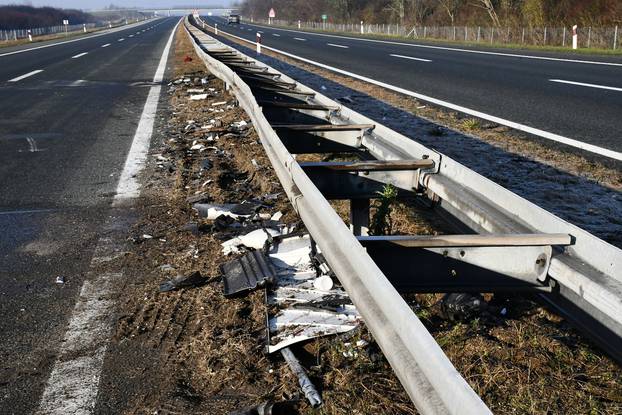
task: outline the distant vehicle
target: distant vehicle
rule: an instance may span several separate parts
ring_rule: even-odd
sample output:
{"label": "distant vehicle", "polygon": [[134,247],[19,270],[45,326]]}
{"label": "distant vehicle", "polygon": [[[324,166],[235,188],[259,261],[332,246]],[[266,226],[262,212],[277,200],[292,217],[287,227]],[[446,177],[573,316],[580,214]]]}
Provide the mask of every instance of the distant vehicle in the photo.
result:
{"label": "distant vehicle", "polygon": [[230,14],[228,17],[228,24],[239,24],[240,22],[240,16],[237,14]]}

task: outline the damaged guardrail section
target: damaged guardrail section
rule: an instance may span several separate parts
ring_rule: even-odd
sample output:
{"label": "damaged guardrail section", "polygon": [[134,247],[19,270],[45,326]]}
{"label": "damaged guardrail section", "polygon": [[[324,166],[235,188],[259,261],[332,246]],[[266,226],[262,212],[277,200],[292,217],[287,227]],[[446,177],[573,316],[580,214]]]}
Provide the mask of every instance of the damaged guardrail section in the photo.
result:
{"label": "damaged guardrail section", "polygon": [[227,83],[238,99],[240,104],[250,116],[276,172],[293,205],[339,279],[344,286],[417,408],[423,413],[478,414],[491,412],[456,370],[429,333],[359,243],[284,146],[266,119],[249,88],[237,75],[221,62],[211,57],[201,48],[201,44],[214,43],[212,39],[192,27],[186,27],[197,40],[195,47],[198,54],[204,61],[212,73]]}
{"label": "damaged guardrail section", "polygon": [[[406,247],[420,246],[429,251],[464,262],[509,277],[513,285],[517,280],[528,283],[527,288],[544,293],[543,297],[595,338],[615,358],[622,361],[622,251],[544,210],[449,158],[422,145],[314,91],[258,61],[236,52],[237,65],[253,65],[257,73],[240,76],[225,63],[211,55],[235,53],[231,49],[187,22],[186,27],[198,54],[213,73],[228,85],[252,120],[268,156],[290,200],[316,243],[353,301],[418,410],[423,413],[487,413],[488,409],[459,374],[395,288],[370,255],[372,244]],[[355,223],[353,235],[325,198],[336,185],[329,182],[321,185],[310,176],[358,178],[357,174],[337,176],[340,169],[346,172],[359,172],[372,181],[392,184],[400,189],[426,195],[434,205],[479,235],[462,235],[445,238],[392,237],[385,240],[357,235]],[[283,141],[299,127],[311,128],[307,125],[269,123],[267,115],[278,103],[265,103],[255,97],[248,82],[265,82],[267,77],[291,93],[313,97],[312,103],[294,104],[300,113],[322,113],[325,118],[339,120],[336,124],[311,127],[323,138],[337,146],[343,145],[363,149],[378,162],[299,164]],[[359,129],[365,133],[345,133],[348,128]],[[481,285],[470,287],[477,292],[486,292]],[[483,285],[491,290],[501,287],[495,279],[495,286]],[[299,146],[303,137],[299,140],[288,141]]]}

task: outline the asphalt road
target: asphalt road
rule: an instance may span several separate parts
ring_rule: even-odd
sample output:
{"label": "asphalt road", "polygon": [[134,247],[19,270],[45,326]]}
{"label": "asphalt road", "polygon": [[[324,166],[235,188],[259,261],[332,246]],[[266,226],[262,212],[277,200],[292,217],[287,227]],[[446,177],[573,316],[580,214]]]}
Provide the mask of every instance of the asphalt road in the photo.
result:
{"label": "asphalt road", "polygon": [[[491,115],[615,151],[622,152],[622,57],[596,57],[508,50],[495,54],[473,53],[415,43],[400,45],[389,42],[374,42],[335,36],[265,27],[251,24],[229,25],[221,17],[203,17],[208,24],[218,23],[221,29],[232,34],[255,41],[257,32],[262,31],[262,44],[311,60]],[[548,57],[561,60],[536,59],[508,56],[503,53]],[[589,84],[617,89],[607,89],[551,81],[551,79]],[[570,62],[570,59],[597,61],[602,64]],[[602,65],[605,61],[615,65]]]}
{"label": "asphalt road", "polygon": [[[88,267],[103,222],[110,212],[110,206],[156,70],[166,43],[178,18],[169,18],[145,23],[110,33],[19,53],[5,54],[26,49],[32,46],[0,50],[0,414],[32,413],[36,408],[60,347],[62,338]],[[64,277],[65,284],[55,284],[56,277]]]}

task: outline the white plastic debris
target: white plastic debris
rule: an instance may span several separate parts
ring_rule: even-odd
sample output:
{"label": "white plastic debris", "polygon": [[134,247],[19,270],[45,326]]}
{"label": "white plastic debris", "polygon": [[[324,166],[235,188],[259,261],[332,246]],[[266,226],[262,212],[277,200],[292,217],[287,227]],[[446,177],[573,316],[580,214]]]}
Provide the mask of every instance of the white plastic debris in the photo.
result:
{"label": "white plastic debris", "polygon": [[58,284],[64,284],[65,282],[65,277],[63,276],[57,276],[55,280],[55,283]]}
{"label": "white plastic debris", "polygon": [[322,275],[314,280],[313,283],[314,287],[319,290],[322,291],[326,292],[330,291],[333,287],[333,282],[332,278],[328,275]]}
{"label": "white plastic debris", "polygon": [[200,100],[204,100],[207,99],[208,95],[209,94],[199,94],[195,95],[191,95],[190,97],[190,100],[196,101]]}
{"label": "white plastic debris", "polygon": [[248,125],[248,124],[246,121],[242,120],[241,121],[232,123],[232,127],[237,128],[235,129],[241,130],[245,129]]}
{"label": "white plastic debris", "polygon": [[142,237],[144,239],[153,239],[153,236],[148,234],[143,234]]}
{"label": "white plastic debris", "polygon": [[269,238],[276,236],[281,235],[281,231],[270,228],[266,228],[264,229],[258,229],[247,234],[233,238],[222,243],[223,253],[226,255],[239,252],[239,247],[244,246],[248,248],[252,248],[258,250],[264,247]]}
{"label": "white plastic debris", "polygon": [[205,92],[205,89],[201,88],[191,88],[187,90],[188,93],[193,94],[200,94]]}
{"label": "white plastic debris", "polygon": [[190,146],[190,150],[195,151],[197,150],[200,151],[204,149],[205,149],[205,147],[204,145],[199,143],[200,144],[194,144],[191,148]]}
{"label": "white plastic debris", "polygon": [[228,102],[224,101],[222,102],[218,102],[210,104],[212,105],[212,107],[225,105]]}
{"label": "white plastic debris", "polygon": [[270,219],[274,221],[278,221],[283,217],[283,213],[281,211],[277,211],[279,212],[274,213]]}

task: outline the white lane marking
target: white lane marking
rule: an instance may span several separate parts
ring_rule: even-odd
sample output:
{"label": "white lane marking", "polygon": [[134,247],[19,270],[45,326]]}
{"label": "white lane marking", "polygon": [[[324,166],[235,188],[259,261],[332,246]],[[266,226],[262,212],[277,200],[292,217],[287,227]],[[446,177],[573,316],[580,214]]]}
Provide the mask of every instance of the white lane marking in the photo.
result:
{"label": "white lane marking", "polygon": [[[537,60],[565,62],[569,63],[586,64],[611,66],[622,67],[622,63],[618,63],[601,61],[593,61],[576,59],[558,58],[542,56],[514,54],[510,53],[496,52],[476,50],[457,48],[427,45],[420,44],[381,40],[358,37],[343,36],[308,32],[289,29],[272,29],[276,30],[295,33],[299,33],[312,36],[319,36],[342,39],[352,40],[364,42],[386,44],[412,47],[432,49],[466,53],[500,56],[515,58],[520,58]],[[264,26],[251,25],[260,28]]]}
{"label": "white lane marking", "polygon": [[39,151],[36,141],[31,137],[27,137],[26,139],[29,145],[29,152],[37,152]]}
{"label": "white lane marking", "polygon": [[390,54],[390,56],[398,58],[413,60],[424,62],[432,62],[432,60],[420,58],[413,57],[409,56],[394,54]]}
{"label": "white lane marking", "polygon": [[306,41],[306,39],[302,38],[295,37],[294,40],[301,41]]}
{"label": "white lane marking", "polygon": [[84,52],[74,56],[72,56],[72,59],[76,59],[86,55],[88,54],[88,52]]}
{"label": "white lane marking", "polygon": [[[528,126],[455,104],[389,84],[347,71],[298,56],[297,55],[264,45],[264,48],[315,66],[348,76],[409,96],[447,108],[467,114],[531,134],[599,155],[617,160],[622,161],[622,152],[619,152],[587,143],[560,135]],[[230,36],[251,44],[255,43],[248,40],[229,33],[226,33]]]}
{"label": "white lane marking", "polygon": [[87,82],[86,80],[77,80],[73,82],[68,86],[73,87],[78,87]]}
{"label": "white lane marking", "polygon": [[339,45],[340,44],[327,43],[328,46],[336,47],[338,48],[342,48],[346,49],[350,47],[349,46]]}
{"label": "white lane marking", "polygon": [[273,34],[273,36],[278,37],[280,37],[280,34]]}
{"label": "white lane marking", "polygon": [[118,42],[121,42],[125,40],[124,38],[120,38],[119,40],[118,38]]}
{"label": "white lane marking", "polygon": [[36,209],[32,210],[24,210],[4,211],[0,211],[0,215],[8,215],[27,214],[34,214],[43,213],[54,212],[58,210],[59,209]]}
{"label": "white lane marking", "polygon": [[618,87],[613,87],[594,84],[577,82],[573,81],[564,80],[556,79],[549,79],[549,81],[559,83],[569,84],[572,85],[602,89],[616,91],[622,91],[622,88]]}
{"label": "white lane marking", "polygon": [[[92,272],[99,263],[114,261],[121,255],[123,238],[119,234],[119,225],[114,218],[107,222],[103,233],[108,236],[99,239],[91,263],[89,273],[81,289],[64,337],[61,350],[48,380],[36,413],[42,415],[82,415],[91,414],[96,403],[101,373],[110,335],[114,326],[114,314],[115,304],[119,297],[118,287],[124,278],[122,273],[113,273],[96,274]],[[119,201],[130,202],[132,197],[138,196],[139,190],[136,176],[142,168],[152,132],[161,85],[151,87],[117,190],[112,206],[117,206]],[[153,81],[161,82],[177,25],[172,31],[164,49]]]}
{"label": "white lane marking", "polygon": [[153,130],[161,88],[160,84],[163,79],[169,52],[176,30],[174,29],[169,38],[162,55],[153,80],[156,85],[151,87],[129,152],[126,161],[123,171],[120,177],[115,196],[113,206],[123,203],[125,200],[134,198],[139,196],[140,186],[137,177],[145,163]]}
{"label": "white lane marking", "polygon": [[142,32],[139,31],[135,33],[137,34],[135,35],[138,35]]}
{"label": "white lane marking", "polygon": [[43,72],[43,70],[35,70],[31,72],[25,74],[9,80],[8,82],[17,82],[24,79],[37,74]]}
{"label": "white lane marking", "polygon": [[124,27],[119,27],[108,30],[103,31],[99,33],[87,36],[76,39],[64,41],[47,45],[44,45],[30,48],[11,52],[0,54],[0,57],[6,56],[23,53],[31,51],[36,50],[57,46],[70,43],[77,42],[93,38],[111,34],[120,31],[127,29]]}
{"label": "white lane marking", "polygon": [[105,48],[111,45],[112,44],[108,43],[103,45],[100,47]]}
{"label": "white lane marking", "polygon": [[134,35],[132,34],[130,34],[129,37],[130,38],[134,37]]}

